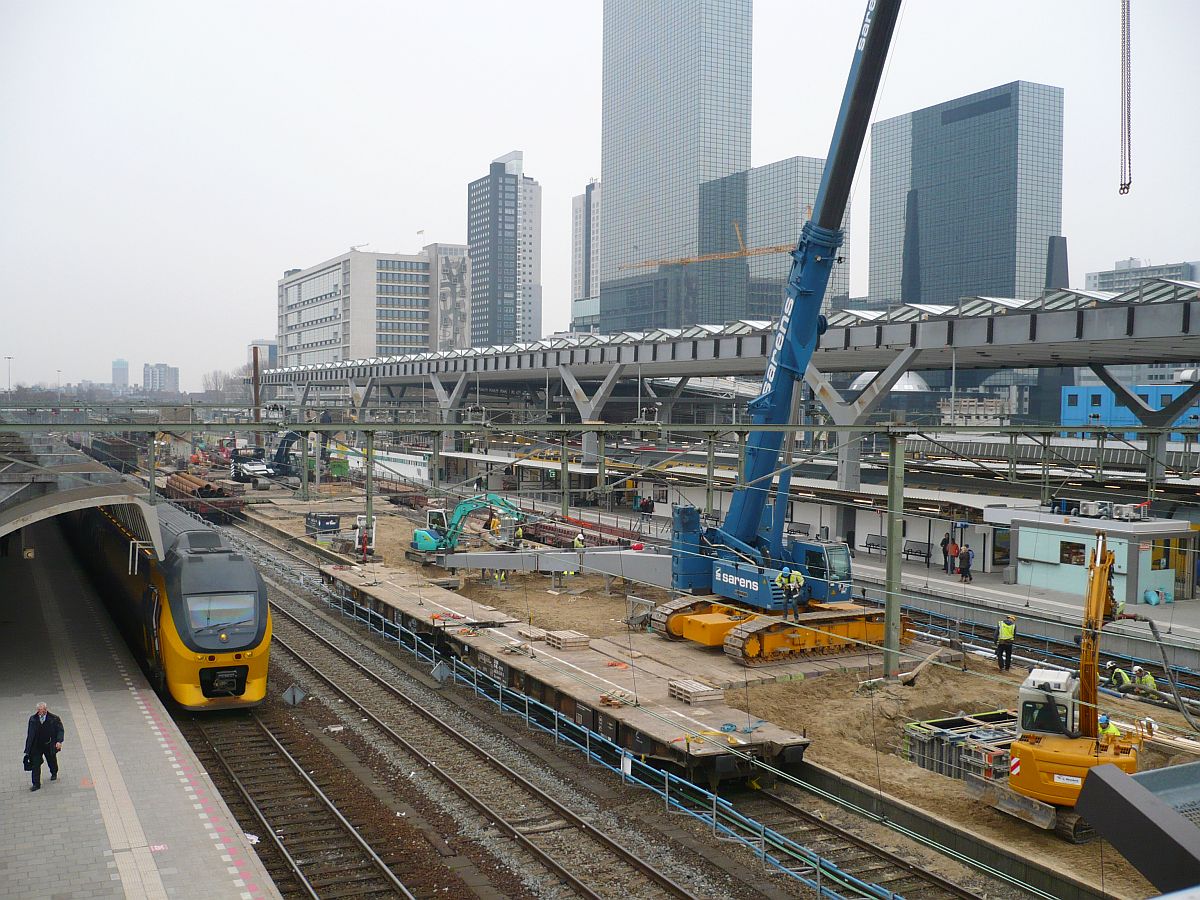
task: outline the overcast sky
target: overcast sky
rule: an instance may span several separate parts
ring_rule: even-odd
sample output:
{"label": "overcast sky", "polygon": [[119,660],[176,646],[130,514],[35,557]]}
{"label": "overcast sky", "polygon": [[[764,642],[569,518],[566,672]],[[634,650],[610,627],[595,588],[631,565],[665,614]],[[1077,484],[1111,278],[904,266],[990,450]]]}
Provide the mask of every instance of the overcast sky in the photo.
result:
{"label": "overcast sky", "polygon": [[[144,361],[179,365],[183,389],[199,389],[202,372],[240,366],[249,340],[276,333],[276,282],[286,268],[312,265],[365,241],[373,249],[413,253],[428,241],[466,242],[466,185],[503,152],[524,150],[526,171],[543,185],[544,328],[560,330],[569,323],[571,197],[600,172],[601,2],[453,2],[254,0],[56,2],[52,0],[0,0],[0,357],[12,355],[13,382],[109,381],[111,359],[124,356],[137,383]],[[1200,259],[1200,116],[1198,112],[1200,5],[1192,0],[1147,0],[1133,4],[1134,180],[1130,196],[1118,197],[1119,0],[996,0],[907,0],[875,115],[884,118],[1020,78],[1065,88],[1063,228],[1069,244],[1072,285],[1082,287],[1085,274],[1132,255],[1163,263]],[[863,5],[862,1],[758,0],[754,12],[753,163],[826,153]],[[861,165],[852,207],[852,296],[866,294],[869,179]]]}

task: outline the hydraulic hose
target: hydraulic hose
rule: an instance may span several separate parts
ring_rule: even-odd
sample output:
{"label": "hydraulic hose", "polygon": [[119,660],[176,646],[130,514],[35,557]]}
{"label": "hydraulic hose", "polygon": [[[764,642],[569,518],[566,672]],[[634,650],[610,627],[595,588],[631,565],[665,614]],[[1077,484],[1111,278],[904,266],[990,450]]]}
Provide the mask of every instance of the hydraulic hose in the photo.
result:
{"label": "hydraulic hose", "polygon": [[1156,623],[1153,619],[1139,615],[1135,617],[1136,620],[1146,622],[1149,626],[1161,656],[1164,671],[1176,702],[1176,706],[1187,722],[1195,731],[1200,732],[1200,727],[1188,710],[1188,705],[1181,696],[1166,655],[1165,647],[1161,639]]}

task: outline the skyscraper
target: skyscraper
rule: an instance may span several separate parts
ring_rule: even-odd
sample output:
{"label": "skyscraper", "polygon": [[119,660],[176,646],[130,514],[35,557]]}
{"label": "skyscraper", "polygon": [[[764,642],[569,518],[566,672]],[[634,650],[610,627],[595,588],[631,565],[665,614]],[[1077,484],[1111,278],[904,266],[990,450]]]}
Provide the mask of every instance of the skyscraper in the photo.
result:
{"label": "skyscraper", "polygon": [[586,187],[584,193],[574,197],[572,207],[572,326],[572,330],[589,330],[599,323],[599,239],[601,196],[601,182],[594,179]]}
{"label": "skyscraper", "polygon": [[541,187],[535,180],[523,173],[523,153],[514,151],[493,161],[487,175],[468,185],[468,244],[471,268],[471,343],[475,346],[485,346],[541,337],[540,227],[541,211]]}
{"label": "skyscraper", "polygon": [[1061,231],[1063,89],[1020,80],[883,121],[872,126],[869,294],[872,300],[951,304],[964,295],[990,295],[1023,299],[1037,297],[1058,275],[1046,269],[1053,247],[1060,266],[1065,263],[1065,249],[1057,238]]}
{"label": "skyscraper", "polygon": [[672,325],[681,323],[684,304],[699,273],[671,266],[660,272],[627,268],[643,262],[696,255],[699,243],[699,197],[701,184],[747,169],[750,164],[751,114],[751,0],[605,0],[603,16],[602,124],[602,181],[604,197],[600,215],[600,328],[609,332],[643,324]]}
{"label": "skyscraper", "polygon": [[[797,156],[754,168],[705,183],[700,188],[699,231],[699,251],[701,255],[737,252],[745,249],[774,250],[730,259],[712,260],[690,265],[699,274],[695,304],[685,321],[719,324],[735,319],[770,319],[778,317],[784,300],[784,291],[793,261],[790,252],[796,246],[804,223],[810,218],[825,166],[824,159]],[[849,295],[849,252],[848,239],[839,252],[841,262],[833,267],[822,307],[826,310]],[[849,238],[850,213],[848,206],[841,225]]]}
{"label": "skyscraper", "polygon": [[112,362],[112,384],[114,392],[123,392],[128,390],[129,384],[129,365],[127,360],[121,359],[117,359]]}

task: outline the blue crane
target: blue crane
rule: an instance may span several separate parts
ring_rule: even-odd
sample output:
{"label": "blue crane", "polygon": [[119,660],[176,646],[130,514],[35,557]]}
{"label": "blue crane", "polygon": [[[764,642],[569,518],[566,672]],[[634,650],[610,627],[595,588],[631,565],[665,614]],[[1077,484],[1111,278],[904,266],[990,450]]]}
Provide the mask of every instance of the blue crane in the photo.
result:
{"label": "blue crane", "polygon": [[[783,304],[759,394],[749,405],[753,425],[783,425],[789,422],[796,381],[801,378],[827,325],[820,311],[833,265],[844,239],[841,223],[900,7],[900,0],[868,0],[856,41],[855,52],[811,219],[805,224],[795,250]],[[790,462],[779,472],[783,431],[754,431],[747,440],[743,483],[734,492],[726,518],[720,525],[701,530],[698,511],[689,507],[676,508],[674,519],[674,587],[694,593],[714,592],[760,607],[773,607],[768,571],[785,565],[798,566],[812,582],[824,584],[828,591],[818,599],[839,600],[849,596],[849,556],[844,544],[838,550],[809,541],[784,542],[783,525],[790,479]],[[776,472],[779,476],[778,489],[772,489]],[[808,571],[809,560],[817,571]]]}

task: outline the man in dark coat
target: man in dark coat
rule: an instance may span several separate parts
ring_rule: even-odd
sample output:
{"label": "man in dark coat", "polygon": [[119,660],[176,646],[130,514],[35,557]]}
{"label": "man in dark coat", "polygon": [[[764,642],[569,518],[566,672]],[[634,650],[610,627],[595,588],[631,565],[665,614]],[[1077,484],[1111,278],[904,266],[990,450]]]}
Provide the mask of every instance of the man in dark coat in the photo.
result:
{"label": "man in dark coat", "polygon": [[40,702],[28,722],[27,738],[24,751],[31,765],[32,783],[31,792],[41,789],[41,766],[43,756],[48,764],[51,782],[57,780],[59,768],[56,754],[61,750],[65,735],[61,718],[49,712],[46,702]]}

